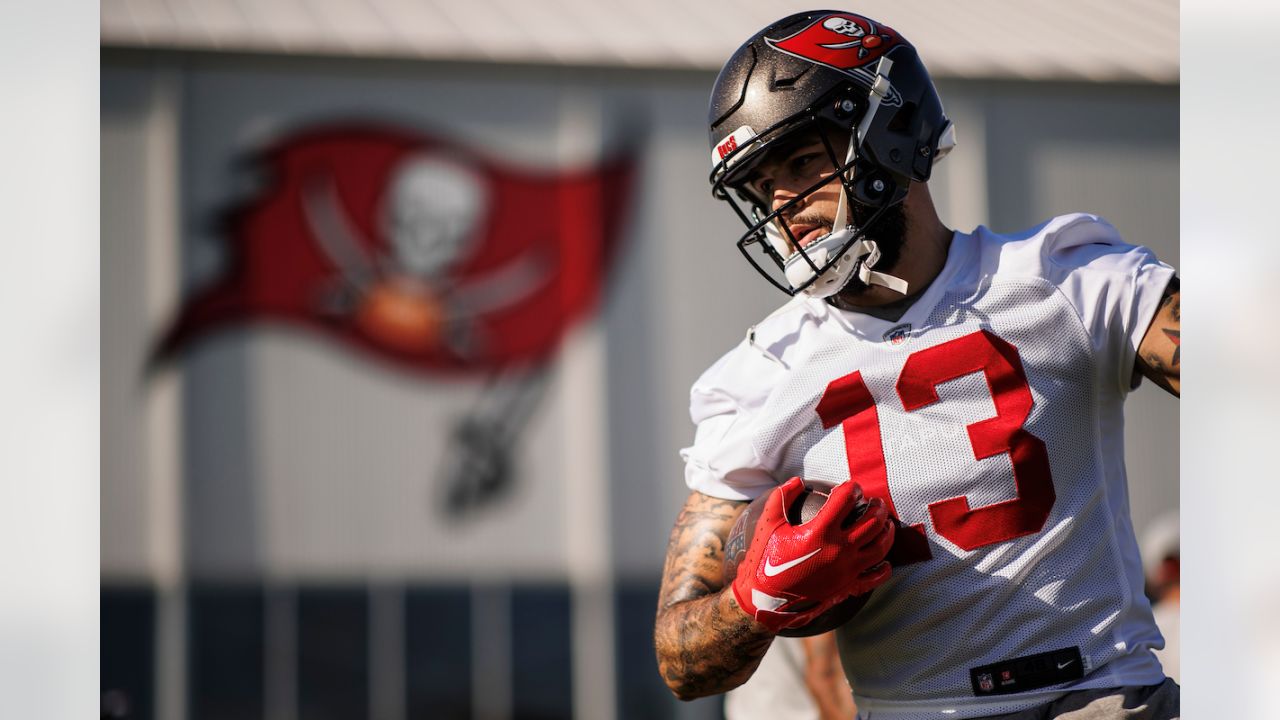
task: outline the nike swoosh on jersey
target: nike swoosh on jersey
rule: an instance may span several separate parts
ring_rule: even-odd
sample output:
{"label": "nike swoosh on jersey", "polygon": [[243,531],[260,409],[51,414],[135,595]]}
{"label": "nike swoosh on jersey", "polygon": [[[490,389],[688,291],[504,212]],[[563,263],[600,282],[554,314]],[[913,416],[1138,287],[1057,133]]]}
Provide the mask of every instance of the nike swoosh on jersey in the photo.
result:
{"label": "nike swoosh on jersey", "polygon": [[1069,660],[1065,662],[1057,664],[1057,668],[1060,670],[1072,664],[1076,660],[1072,659],[1074,660]]}
{"label": "nike swoosh on jersey", "polygon": [[768,577],[772,577],[800,564],[806,560],[820,552],[821,547],[805,555],[777,565],[773,565],[767,558],[764,567],[764,574]]}

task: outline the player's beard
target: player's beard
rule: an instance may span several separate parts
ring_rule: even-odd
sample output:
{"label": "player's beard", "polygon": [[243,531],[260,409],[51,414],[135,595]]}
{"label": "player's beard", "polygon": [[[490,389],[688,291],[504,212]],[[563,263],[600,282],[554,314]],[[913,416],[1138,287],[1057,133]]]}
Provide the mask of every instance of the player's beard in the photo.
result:
{"label": "player's beard", "polygon": [[[881,256],[873,269],[891,275],[901,259],[908,223],[902,203],[897,203],[887,208],[868,228],[867,224],[876,213],[877,208],[854,202],[849,205],[855,227],[865,230],[864,238],[875,242]],[[852,299],[868,291],[870,287],[855,275],[851,277],[837,295]],[[791,221],[795,224],[809,224],[830,227],[834,225],[834,217],[815,213],[811,214],[802,212]]]}
{"label": "player's beard", "polygon": [[[891,274],[896,268],[901,258],[908,227],[908,223],[902,202],[888,206],[876,221],[870,222],[878,209],[852,201],[850,208],[856,228],[865,228],[865,238],[875,242],[880,252],[881,256],[874,269],[878,271]],[[854,276],[853,280],[865,290],[867,285]]]}

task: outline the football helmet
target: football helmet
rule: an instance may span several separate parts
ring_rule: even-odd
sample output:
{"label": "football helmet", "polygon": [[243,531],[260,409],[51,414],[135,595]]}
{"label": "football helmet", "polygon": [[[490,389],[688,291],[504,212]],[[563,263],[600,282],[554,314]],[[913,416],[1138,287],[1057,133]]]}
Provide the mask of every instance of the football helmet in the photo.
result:
{"label": "football helmet", "polygon": [[[911,181],[927,181],[934,162],[955,146],[954,131],[928,73],[912,45],[891,28],[859,15],[829,10],[798,13],[779,20],[754,35],[729,58],[714,84],[709,109],[713,196],[728,202],[749,229],[736,242],[746,259],[775,286],[791,295],[801,292],[820,299],[835,294],[855,277],[865,283],[882,285],[907,294],[904,281],[874,270],[881,250],[866,236],[889,208],[904,201]],[[802,248],[782,217],[834,178],[828,174],[777,208],[747,187],[752,172],[767,155],[816,130],[843,188],[831,231]]]}

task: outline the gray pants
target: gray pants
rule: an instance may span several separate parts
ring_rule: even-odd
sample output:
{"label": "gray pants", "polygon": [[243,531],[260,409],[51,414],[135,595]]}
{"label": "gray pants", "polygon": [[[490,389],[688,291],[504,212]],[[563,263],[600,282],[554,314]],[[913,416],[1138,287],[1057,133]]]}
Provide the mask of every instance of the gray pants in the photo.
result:
{"label": "gray pants", "polygon": [[987,720],[1180,720],[1180,687],[1171,679],[1166,678],[1162,684],[1143,687],[1129,687],[1073,692],[1045,705],[1010,714],[992,716]]}

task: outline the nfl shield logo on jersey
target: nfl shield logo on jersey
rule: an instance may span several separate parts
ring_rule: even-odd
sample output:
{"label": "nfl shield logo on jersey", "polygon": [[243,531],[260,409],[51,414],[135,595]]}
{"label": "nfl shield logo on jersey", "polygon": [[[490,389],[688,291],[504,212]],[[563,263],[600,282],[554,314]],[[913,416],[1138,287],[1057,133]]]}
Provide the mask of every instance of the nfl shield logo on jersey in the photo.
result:
{"label": "nfl shield logo on jersey", "polygon": [[907,339],[911,332],[913,326],[909,323],[905,323],[894,327],[884,333],[883,340],[894,346],[902,345]]}
{"label": "nfl shield logo on jersey", "polygon": [[978,675],[978,684],[981,690],[985,692],[990,691],[995,688],[992,675],[988,673],[983,673]]}

